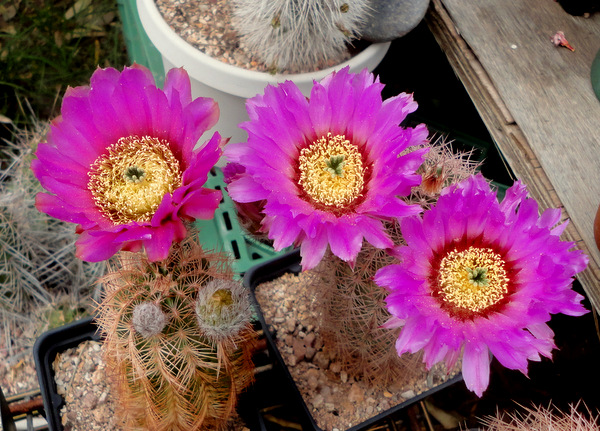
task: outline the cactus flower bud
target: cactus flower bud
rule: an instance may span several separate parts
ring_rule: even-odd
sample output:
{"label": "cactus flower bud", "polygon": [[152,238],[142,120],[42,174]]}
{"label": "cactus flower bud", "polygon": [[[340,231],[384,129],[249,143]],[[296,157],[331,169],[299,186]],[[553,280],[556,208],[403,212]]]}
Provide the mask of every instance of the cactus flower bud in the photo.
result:
{"label": "cactus flower bud", "polygon": [[167,323],[167,317],[158,305],[152,302],[143,302],[136,305],[133,310],[132,317],[132,323],[135,330],[137,332],[144,338],[148,338],[161,332]]}
{"label": "cactus flower bud", "polygon": [[248,324],[251,316],[251,307],[248,292],[240,282],[229,280],[216,279],[211,281],[199,291],[195,309],[199,327],[204,333],[208,337],[218,341],[237,334]]}

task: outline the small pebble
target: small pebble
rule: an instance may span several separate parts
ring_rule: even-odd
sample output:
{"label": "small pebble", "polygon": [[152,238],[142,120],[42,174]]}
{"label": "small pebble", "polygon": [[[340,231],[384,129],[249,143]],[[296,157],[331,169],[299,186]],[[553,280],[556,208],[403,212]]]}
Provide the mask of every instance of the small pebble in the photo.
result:
{"label": "small pebble", "polygon": [[324,399],[322,395],[321,394],[316,394],[312,400],[312,403],[313,407],[317,409],[321,407],[324,403]]}
{"label": "small pebble", "polygon": [[314,356],[313,361],[317,366],[323,370],[327,369],[329,365],[329,360],[328,356],[323,353],[322,351],[318,351]]}
{"label": "small pebble", "polygon": [[285,328],[288,333],[292,333],[295,331],[296,327],[296,320],[292,318],[288,318],[286,321],[285,326]]}
{"label": "small pebble", "polygon": [[340,373],[341,369],[341,364],[338,362],[334,362],[333,364],[332,362],[329,368],[332,372],[337,374]]}
{"label": "small pebble", "polygon": [[401,396],[405,399],[410,399],[415,397],[415,394],[413,390],[409,390],[402,393],[401,392]]}
{"label": "small pebble", "polygon": [[315,332],[309,332],[304,338],[305,345],[308,347],[309,346],[314,347],[316,336],[314,333]]}

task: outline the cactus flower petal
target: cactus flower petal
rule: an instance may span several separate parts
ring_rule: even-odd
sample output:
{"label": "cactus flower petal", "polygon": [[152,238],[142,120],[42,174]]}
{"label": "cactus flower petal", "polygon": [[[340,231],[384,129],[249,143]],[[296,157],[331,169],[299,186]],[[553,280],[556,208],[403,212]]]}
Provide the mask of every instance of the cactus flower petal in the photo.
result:
{"label": "cactus flower petal", "polygon": [[181,241],[185,236],[184,220],[212,217],[220,199],[220,193],[203,187],[208,173],[221,155],[221,137],[216,132],[209,142],[197,149],[193,149],[202,134],[216,123],[220,112],[215,102],[205,98],[192,99],[189,78],[184,69],[173,69],[167,74],[164,91],[156,87],[150,70],[136,64],[120,72],[111,68],[95,70],[89,85],[68,89],[62,102],[61,116],[53,121],[45,143],[41,143],[31,166],[35,175],[47,192],[38,194],[36,204],[39,210],[62,220],[78,224],[77,256],[84,260],[95,261],[108,259],[119,250],[133,250],[144,246],[152,260],[166,259],[171,241]]}
{"label": "cactus flower petal", "polygon": [[[373,278],[375,282],[390,291],[386,300],[388,310],[396,321],[404,321],[397,345],[398,354],[423,350],[423,359],[428,367],[443,360],[450,367],[463,350],[462,370],[466,386],[480,397],[489,384],[490,353],[505,367],[526,373],[528,360],[539,360],[541,356],[551,357],[551,351],[554,347],[553,334],[546,324],[552,314],[560,313],[575,316],[588,312],[581,304],[583,297],[572,289],[573,277],[587,266],[588,257],[579,250],[573,249],[574,243],[561,241],[550,221],[558,222],[555,212],[538,215],[538,203],[528,196],[524,185],[518,181],[509,189],[501,205],[484,178],[479,173],[444,190],[436,205],[419,216],[407,217],[401,221],[401,228],[406,244],[395,248],[393,254],[400,261],[380,269]],[[438,239],[432,240],[432,231]]]}

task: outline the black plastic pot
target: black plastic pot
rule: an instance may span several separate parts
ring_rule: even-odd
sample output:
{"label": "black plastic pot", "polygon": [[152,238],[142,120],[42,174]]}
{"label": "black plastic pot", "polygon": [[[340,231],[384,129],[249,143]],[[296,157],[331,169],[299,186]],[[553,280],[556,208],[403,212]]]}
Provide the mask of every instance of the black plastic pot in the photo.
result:
{"label": "black plastic pot", "polygon": [[[58,394],[54,375],[53,363],[58,354],[83,342],[90,340],[98,341],[102,339],[97,331],[97,327],[92,317],[89,317],[47,332],[41,335],[36,341],[33,351],[40,389],[44,405],[44,415],[48,423],[50,431],[63,431],[60,410],[65,403],[63,397]],[[282,382],[281,371],[274,367],[269,367],[271,360],[267,355],[259,352],[253,358],[256,367],[267,369],[257,375],[255,383],[240,396],[237,409],[239,414],[249,428],[253,431],[267,431],[265,421],[260,412],[264,410],[273,411],[273,407],[277,404],[289,405],[286,394],[282,394],[280,390],[272,386],[272,382]],[[280,413],[287,418],[294,415],[286,406],[285,411]]]}
{"label": "black plastic pot", "polygon": [[[299,250],[295,250],[263,264],[258,265],[246,272],[243,283],[253,292],[259,284],[277,279],[287,273],[297,274],[301,271]],[[265,332],[270,352],[277,364],[282,369],[286,379],[285,385],[292,387],[294,401],[301,407],[302,415],[300,421],[304,430],[322,431],[322,429],[318,426],[286,366],[282,356],[275,342],[276,335],[267,324],[253,293],[253,299],[258,312],[258,318],[262,325]],[[362,431],[374,425],[382,425],[390,422],[389,417],[403,410],[426,397],[450,386],[462,380],[462,376],[458,375],[440,385],[416,396],[381,413],[345,431]]]}
{"label": "black plastic pot", "polygon": [[100,337],[92,317],[88,317],[46,332],[37,339],[33,348],[33,352],[40,390],[43,399],[45,415],[50,431],[63,431],[60,415],[60,410],[64,404],[63,398],[58,394],[52,364],[58,354],[85,341],[92,340],[99,341]]}

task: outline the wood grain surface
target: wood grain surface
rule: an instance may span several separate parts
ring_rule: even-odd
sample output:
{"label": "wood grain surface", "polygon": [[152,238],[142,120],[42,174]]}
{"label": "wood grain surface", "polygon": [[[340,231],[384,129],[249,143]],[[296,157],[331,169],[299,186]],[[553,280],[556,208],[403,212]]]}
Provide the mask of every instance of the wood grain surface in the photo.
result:
{"label": "wood grain surface", "polygon": [[[574,242],[591,257],[589,267],[578,277],[592,303],[600,311],[600,254],[593,240],[593,219],[600,203],[600,104],[593,92],[590,79],[590,68],[595,55],[600,48],[600,13],[588,18],[570,16],[553,0],[432,0],[426,20],[435,37],[467,90],[499,149],[518,178],[524,181],[542,208],[562,206],[571,223],[563,237]],[[559,30],[564,32],[575,51],[553,45],[551,38]]]}

